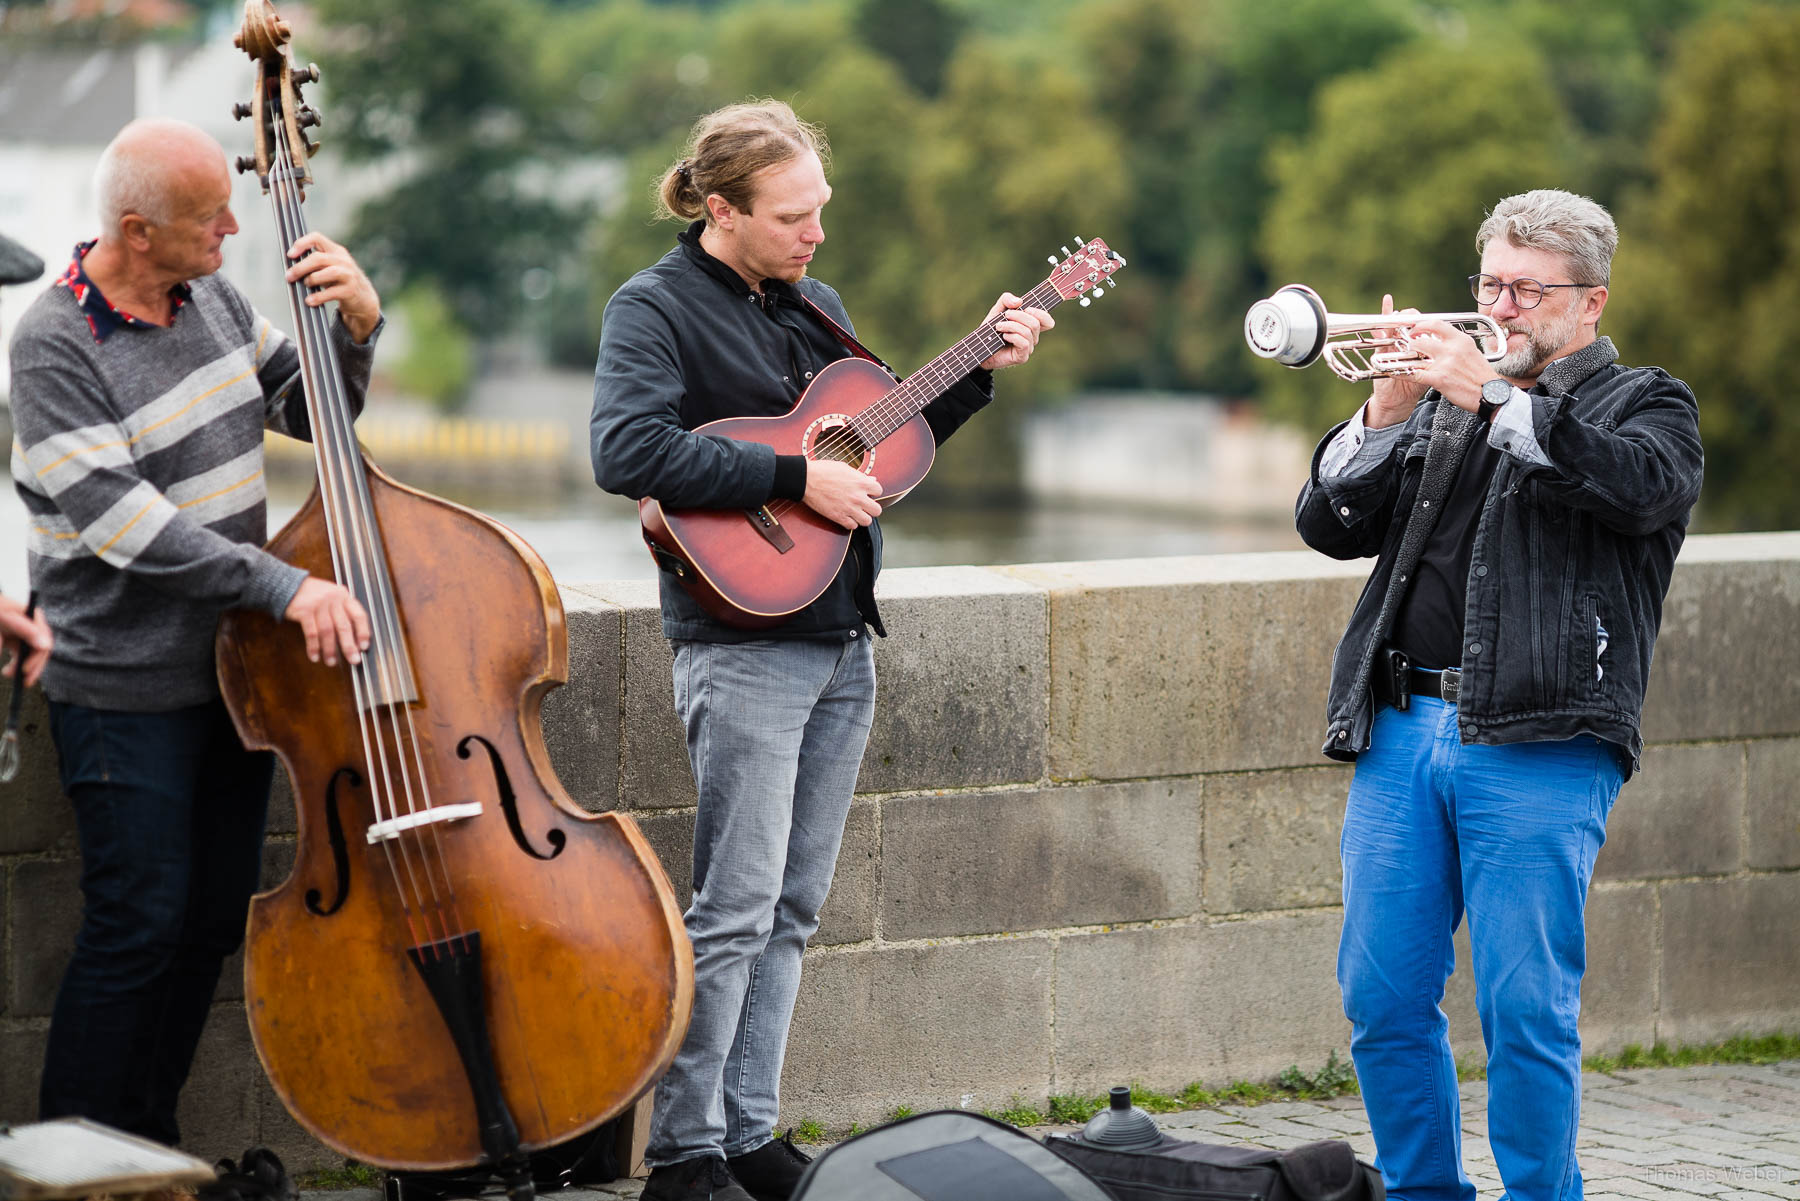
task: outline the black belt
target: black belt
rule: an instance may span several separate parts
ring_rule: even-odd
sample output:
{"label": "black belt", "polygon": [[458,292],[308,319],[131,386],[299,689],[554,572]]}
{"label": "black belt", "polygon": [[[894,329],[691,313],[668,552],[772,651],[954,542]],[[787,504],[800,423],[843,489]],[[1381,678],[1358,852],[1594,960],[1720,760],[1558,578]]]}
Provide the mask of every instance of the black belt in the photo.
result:
{"label": "black belt", "polygon": [[1408,673],[1408,690],[1411,694],[1436,697],[1448,703],[1457,703],[1460,691],[1461,671],[1457,669],[1446,669],[1437,671],[1413,668]]}
{"label": "black belt", "polygon": [[1371,686],[1375,699],[1403,710],[1408,709],[1411,695],[1433,696],[1452,704],[1458,702],[1462,672],[1458,669],[1429,670],[1413,668],[1407,656],[1394,648],[1385,647],[1377,654]]}

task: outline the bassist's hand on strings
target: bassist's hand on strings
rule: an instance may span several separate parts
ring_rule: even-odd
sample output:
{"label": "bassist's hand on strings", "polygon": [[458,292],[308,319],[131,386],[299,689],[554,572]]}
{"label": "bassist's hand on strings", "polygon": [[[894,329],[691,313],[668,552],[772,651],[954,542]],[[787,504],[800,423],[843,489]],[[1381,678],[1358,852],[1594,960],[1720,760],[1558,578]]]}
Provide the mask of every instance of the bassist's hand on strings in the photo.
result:
{"label": "bassist's hand on strings", "polygon": [[1029,359],[1042,333],[1054,327],[1055,322],[1045,309],[1024,306],[1021,298],[1009,292],[1003,294],[983,320],[991,323],[1005,311],[1006,317],[993,325],[1008,344],[979,365],[985,369],[996,370],[1021,364]]}
{"label": "bassist's hand on strings", "polygon": [[340,652],[352,664],[359,663],[370,642],[370,626],[365,609],[350,591],[334,582],[310,576],[304,580],[284,613],[285,619],[299,624],[304,632],[308,658],[315,663],[322,659],[327,666],[335,666]]}
{"label": "bassist's hand on strings", "polygon": [[286,270],[286,279],[290,282],[303,280],[316,291],[307,296],[306,303],[315,307],[336,300],[343,321],[358,344],[365,343],[380,321],[380,301],[371,282],[346,249],[317,231],[313,231],[298,239],[289,250],[288,258],[298,260]]}
{"label": "bassist's hand on strings", "polygon": [[847,529],[869,525],[880,513],[882,508],[876,499],[881,488],[875,479],[858,468],[834,459],[811,459],[806,464],[807,473],[803,503],[824,517]]}

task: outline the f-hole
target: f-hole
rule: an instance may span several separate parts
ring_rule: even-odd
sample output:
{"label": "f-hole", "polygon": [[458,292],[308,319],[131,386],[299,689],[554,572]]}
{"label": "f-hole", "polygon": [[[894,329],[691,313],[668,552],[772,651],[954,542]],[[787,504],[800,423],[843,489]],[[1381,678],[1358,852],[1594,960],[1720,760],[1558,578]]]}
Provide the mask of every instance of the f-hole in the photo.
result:
{"label": "f-hole", "polygon": [[351,787],[361,787],[363,779],[353,768],[346,766],[335,771],[327,787],[325,810],[328,835],[337,881],[336,896],[328,907],[320,908],[321,895],[318,889],[309,889],[305,895],[304,902],[307,909],[316,916],[329,916],[337,912],[346,901],[350,883],[348,850],[338,803],[338,786],[340,779],[348,777]]}
{"label": "f-hole", "polygon": [[502,808],[512,835],[520,849],[534,858],[541,860],[553,859],[563,851],[567,836],[560,830],[552,827],[544,836],[552,849],[547,853],[540,852],[531,845],[522,827],[517,808],[516,797],[500,754],[490,741],[480,735],[472,734],[457,743],[458,756],[467,759],[472,756],[471,743],[478,743],[486,750],[493,770]]}

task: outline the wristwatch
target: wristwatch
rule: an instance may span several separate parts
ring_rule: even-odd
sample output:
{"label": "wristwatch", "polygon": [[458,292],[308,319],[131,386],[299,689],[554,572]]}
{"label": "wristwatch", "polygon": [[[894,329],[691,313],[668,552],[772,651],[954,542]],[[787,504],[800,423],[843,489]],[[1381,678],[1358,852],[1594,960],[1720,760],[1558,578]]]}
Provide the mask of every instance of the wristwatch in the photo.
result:
{"label": "wristwatch", "polygon": [[1493,378],[1482,386],[1477,414],[1482,422],[1491,424],[1495,411],[1511,397],[1514,386],[1503,378]]}

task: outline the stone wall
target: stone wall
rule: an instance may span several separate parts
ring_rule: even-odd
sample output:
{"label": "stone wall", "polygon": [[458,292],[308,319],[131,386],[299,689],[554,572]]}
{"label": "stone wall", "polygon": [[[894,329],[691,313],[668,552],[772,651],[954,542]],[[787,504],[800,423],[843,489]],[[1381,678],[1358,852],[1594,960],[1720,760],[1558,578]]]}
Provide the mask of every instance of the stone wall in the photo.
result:
{"label": "stone wall", "polygon": [[[1005,567],[896,570],[883,576],[882,604],[892,637],[876,645],[882,697],[832,892],[809,960],[786,1062],[784,1121],[875,1122],[898,1105],[995,1107],[1134,1080],[1163,1089],[1316,1067],[1348,1044],[1332,972],[1339,919],[1336,843],[1348,770],[1318,756],[1329,655],[1368,566],[1286,553]],[[1590,959],[1582,1022],[1588,1050],[1800,1028],[1800,619],[1800,533],[1691,538],[1671,589],[1645,723],[1651,749],[1616,807],[1589,905]],[[651,583],[566,584],[573,680],[546,705],[545,732],[563,782],[586,807],[633,812],[686,900],[694,803]],[[37,701],[29,711],[25,774],[0,795],[0,1121],[31,1117],[47,1014],[76,923],[78,858]],[[189,1145],[219,1155],[260,1140],[305,1165],[329,1158],[282,1113],[254,1061],[231,968],[183,1106]],[[1447,1005],[1459,1054],[1481,1057],[1464,944]],[[292,805],[278,802],[268,852],[272,876],[291,853]]]}

